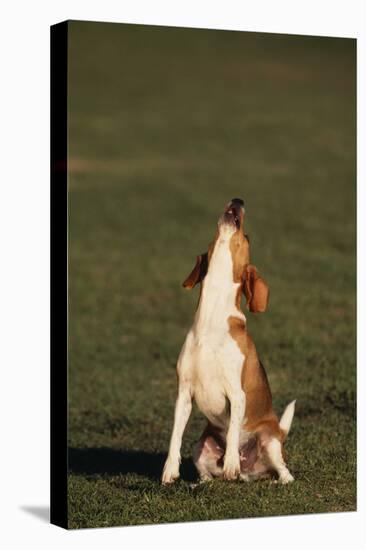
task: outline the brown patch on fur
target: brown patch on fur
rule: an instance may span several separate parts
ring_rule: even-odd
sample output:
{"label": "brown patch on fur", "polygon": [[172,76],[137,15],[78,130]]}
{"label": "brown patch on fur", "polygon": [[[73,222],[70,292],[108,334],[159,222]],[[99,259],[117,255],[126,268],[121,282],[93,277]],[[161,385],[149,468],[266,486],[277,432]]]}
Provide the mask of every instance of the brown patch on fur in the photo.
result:
{"label": "brown patch on fur", "polygon": [[209,246],[208,251],[198,256],[197,256],[195,265],[191,272],[185,280],[182,285],[185,288],[191,290],[198,283],[202,283],[207,273],[209,264],[219,233],[217,231],[215,238]]}
{"label": "brown patch on fur", "polygon": [[245,357],[243,365],[241,378],[242,388],[246,396],[246,409],[245,413],[246,421],[244,428],[247,432],[258,433],[264,438],[273,436],[283,441],[283,433],[280,428],[278,419],[272,407],[272,396],[265,370],[258,358],[255,346],[252,339],[248,333],[243,319],[231,316],[228,320],[230,334],[237,344]]}
{"label": "brown patch on fur", "polygon": [[230,249],[233,265],[233,283],[240,283],[235,300],[235,305],[240,311],[242,292],[246,295],[247,306],[250,311],[255,313],[266,311],[268,305],[269,295],[269,288],[263,278],[259,276],[257,268],[249,263],[250,261],[249,241],[248,236],[238,230],[232,236],[230,240]]}
{"label": "brown patch on fur", "polygon": [[241,231],[237,231],[232,236],[230,240],[230,249],[233,265],[233,279],[234,283],[240,283],[236,294],[235,303],[236,308],[240,311],[243,288],[244,276],[246,266],[249,262],[249,240]]}
{"label": "brown patch on fur", "polygon": [[268,286],[262,277],[259,276],[257,268],[250,264],[245,267],[244,274],[244,283],[243,288],[247,301],[247,306],[251,312],[257,313],[266,311],[269,299],[269,290]]}
{"label": "brown patch on fur", "polygon": [[195,265],[193,269],[183,283],[183,287],[188,289],[192,289],[197,283],[202,281],[205,276],[207,272],[208,266],[208,262],[207,253],[197,256]]}
{"label": "brown patch on fur", "polygon": [[249,242],[242,232],[243,231],[236,231],[232,236],[230,240],[230,250],[232,258],[233,264],[233,279],[234,283],[243,283],[243,277],[246,266],[249,264]]}

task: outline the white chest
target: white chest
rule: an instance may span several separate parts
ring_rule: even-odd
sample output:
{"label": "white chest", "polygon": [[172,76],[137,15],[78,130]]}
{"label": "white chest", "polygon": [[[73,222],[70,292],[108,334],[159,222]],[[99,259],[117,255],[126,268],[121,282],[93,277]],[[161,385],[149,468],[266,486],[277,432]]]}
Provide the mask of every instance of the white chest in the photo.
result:
{"label": "white chest", "polygon": [[240,315],[244,317],[242,313],[239,313],[235,305],[237,293],[240,284],[233,281],[233,262],[229,244],[229,240],[222,239],[217,241],[210,260],[208,271],[204,280],[200,302],[195,318],[194,327],[196,334],[203,336],[210,335],[211,333],[228,332],[228,318],[233,315]]}
{"label": "white chest", "polygon": [[194,322],[183,347],[178,367],[183,375],[188,375],[192,384],[192,393],[201,412],[216,426],[226,431],[230,417],[229,401],[232,394],[241,391],[241,374],[245,357],[230,333],[229,320],[230,316],[245,318],[243,314],[236,309],[235,303],[239,284],[233,282],[233,270],[232,259],[228,242],[224,240],[216,244],[202,290],[201,298]]}
{"label": "white chest", "polygon": [[213,334],[211,338],[201,339],[194,348],[193,360],[191,366],[193,373],[193,394],[199,409],[213,424],[226,428],[229,420],[230,409],[228,405],[231,395],[241,391],[241,376],[244,360],[244,356],[237,345],[228,332],[224,334],[219,334],[217,340]]}

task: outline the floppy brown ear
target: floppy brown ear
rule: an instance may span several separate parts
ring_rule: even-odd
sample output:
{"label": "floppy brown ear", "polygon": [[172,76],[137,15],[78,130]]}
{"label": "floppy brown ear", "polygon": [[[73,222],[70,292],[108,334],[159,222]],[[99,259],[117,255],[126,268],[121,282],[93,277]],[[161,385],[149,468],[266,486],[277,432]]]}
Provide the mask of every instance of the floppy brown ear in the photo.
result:
{"label": "floppy brown ear", "polygon": [[196,263],[192,271],[183,283],[183,287],[187,289],[191,289],[198,283],[202,281],[205,276],[207,272],[208,264],[208,254],[204,252],[204,254],[197,256]]}
{"label": "floppy brown ear", "polygon": [[265,281],[258,274],[257,268],[253,265],[250,264],[245,267],[243,290],[247,300],[247,306],[250,311],[255,313],[260,312],[265,312],[267,308],[269,299],[269,288]]}

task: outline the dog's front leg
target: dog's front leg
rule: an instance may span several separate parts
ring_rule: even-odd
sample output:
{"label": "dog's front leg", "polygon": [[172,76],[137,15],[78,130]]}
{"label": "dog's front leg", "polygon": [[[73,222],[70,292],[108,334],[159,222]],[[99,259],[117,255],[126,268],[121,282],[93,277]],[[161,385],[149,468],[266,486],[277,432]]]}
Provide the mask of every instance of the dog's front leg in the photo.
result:
{"label": "dog's front leg", "polygon": [[170,442],[169,451],[162,475],[162,484],[172,484],[179,476],[179,467],[181,458],[180,454],[180,450],[182,442],[182,437],[192,409],[192,399],[190,389],[187,385],[179,387],[179,390],[175,408],[174,424]]}
{"label": "dog's front leg", "polygon": [[224,478],[228,480],[238,479],[240,472],[239,442],[240,434],[240,430],[244,419],[245,407],[245,394],[242,390],[238,390],[229,397],[230,403],[230,421],[227,434],[226,451],[224,460],[223,473]]}

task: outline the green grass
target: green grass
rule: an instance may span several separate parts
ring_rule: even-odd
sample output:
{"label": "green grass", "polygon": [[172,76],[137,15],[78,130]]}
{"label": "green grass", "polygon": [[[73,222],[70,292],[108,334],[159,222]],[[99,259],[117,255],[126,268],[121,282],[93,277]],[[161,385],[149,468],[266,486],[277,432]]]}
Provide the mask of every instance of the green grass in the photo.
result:
{"label": "green grass", "polygon": [[[351,40],[97,24],[70,23],[69,104],[70,119],[69,278],[69,526],[73,528],[356,510],[355,204],[355,42]],[[297,481],[288,487],[265,482],[251,484],[216,482],[192,489],[195,473],[190,459],[192,446],[206,422],[195,409],[184,437],[182,480],[169,489],[158,484],[171,432],[176,391],[175,363],[195,310],[197,291],[187,292],[180,288],[198,253],[204,252],[215,231],[216,220],[225,203],[235,195],[245,199],[252,258],[271,288],[270,310],[264,315],[247,314],[248,325],[269,377],[278,414],[292,398],[298,401],[291,435],[286,445],[289,466]]]}

